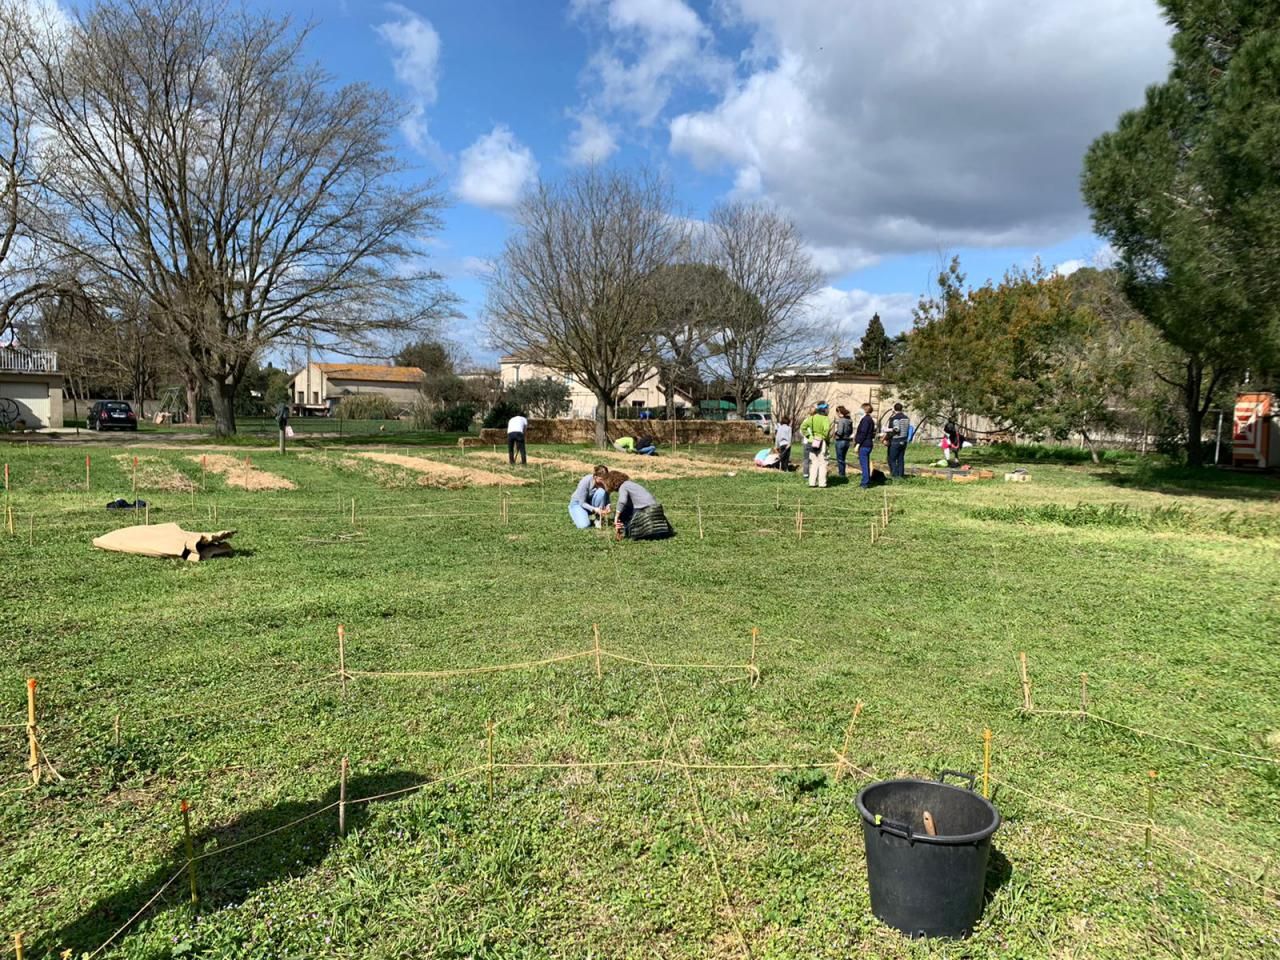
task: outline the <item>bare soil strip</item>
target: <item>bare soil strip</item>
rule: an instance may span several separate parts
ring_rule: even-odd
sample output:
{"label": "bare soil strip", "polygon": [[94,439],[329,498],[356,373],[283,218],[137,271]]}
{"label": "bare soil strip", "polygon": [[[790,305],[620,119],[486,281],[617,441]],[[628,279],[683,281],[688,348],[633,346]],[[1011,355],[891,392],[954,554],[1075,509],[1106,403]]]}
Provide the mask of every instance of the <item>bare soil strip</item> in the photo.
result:
{"label": "bare soil strip", "polygon": [[[596,463],[604,463],[612,469],[620,470],[638,480],[658,480],[721,475],[728,469],[739,468],[736,464],[728,467],[680,458],[649,457],[621,454],[610,451],[601,451],[598,459],[588,460],[569,457],[549,457],[529,456],[529,463],[533,465],[543,465],[551,469],[580,474],[590,473]],[[473,458],[492,463],[506,463],[506,455],[501,453],[483,452],[467,452],[464,459],[469,460]]]}
{"label": "bare soil strip", "polygon": [[297,489],[296,485],[286,478],[260,469],[252,465],[251,457],[240,458],[222,454],[204,454],[187,457],[187,459],[198,464],[204,458],[209,471],[221,475],[227,486],[254,492]]}
{"label": "bare soil strip", "polygon": [[[138,456],[137,479],[139,490],[170,492],[190,492],[196,488],[195,482],[169,465],[166,461],[158,457],[148,456]],[[134,456],[127,454],[118,454],[113,457],[127,476],[132,479]]]}
{"label": "bare soil strip", "polygon": [[418,472],[429,481],[435,481],[444,486],[456,485],[475,486],[524,486],[533,480],[496,473],[477,468],[463,467],[424,458],[388,453],[360,452],[353,455],[362,459],[401,467]]}

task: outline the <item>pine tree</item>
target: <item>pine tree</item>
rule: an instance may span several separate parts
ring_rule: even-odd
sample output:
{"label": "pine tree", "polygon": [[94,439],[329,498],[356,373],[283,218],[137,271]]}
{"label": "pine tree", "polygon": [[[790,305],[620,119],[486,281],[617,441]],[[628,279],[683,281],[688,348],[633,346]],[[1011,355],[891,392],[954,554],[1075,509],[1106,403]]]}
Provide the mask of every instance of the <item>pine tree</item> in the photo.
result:
{"label": "pine tree", "polygon": [[855,353],[854,364],[857,369],[867,372],[880,373],[891,363],[893,355],[893,342],[887,335],[879,314],[875,313],[871,319]]}

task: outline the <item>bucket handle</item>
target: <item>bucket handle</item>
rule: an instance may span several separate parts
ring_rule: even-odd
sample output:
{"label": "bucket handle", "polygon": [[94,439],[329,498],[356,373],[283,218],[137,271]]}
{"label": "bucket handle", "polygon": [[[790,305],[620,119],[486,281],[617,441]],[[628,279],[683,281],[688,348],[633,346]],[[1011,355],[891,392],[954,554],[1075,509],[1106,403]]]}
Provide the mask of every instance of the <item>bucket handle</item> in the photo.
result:
{"label": "bucket handle", "polygon": [[952,776],[962,780],[968,780],[968,789],[973,792],[976,788],[976,774],[960,772],[960,771],[946,769],[938,772],[937,777],[937,782],[944,783],[947,776]]}
{"label": "bucket handle", "polygon": [[914,842],[914,832],[909,824],[901,823],[880,818],[877,818],[876,827],[883,832],[910,841]]}

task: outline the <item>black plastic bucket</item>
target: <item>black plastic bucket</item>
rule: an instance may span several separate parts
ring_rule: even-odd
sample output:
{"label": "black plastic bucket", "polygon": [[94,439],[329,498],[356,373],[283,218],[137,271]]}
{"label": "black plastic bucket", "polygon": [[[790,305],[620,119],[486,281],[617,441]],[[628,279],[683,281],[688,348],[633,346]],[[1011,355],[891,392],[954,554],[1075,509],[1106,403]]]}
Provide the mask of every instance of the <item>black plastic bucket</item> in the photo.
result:
{"label": "black plastic bucket", "polygon": [[[944,770],[937,781],[905,779],[876,782],[859,791],[856,803],[863,822],[871,903],[876,918],[913,937],[967,937],[982,914],[991,838],[1000,825],[1000,816],[993,804],[973,790],[974,777]],[[941,782],[949,774],[969,780],[968,789]],[[938,835],[928,836],[922,815],[930,812]]]}

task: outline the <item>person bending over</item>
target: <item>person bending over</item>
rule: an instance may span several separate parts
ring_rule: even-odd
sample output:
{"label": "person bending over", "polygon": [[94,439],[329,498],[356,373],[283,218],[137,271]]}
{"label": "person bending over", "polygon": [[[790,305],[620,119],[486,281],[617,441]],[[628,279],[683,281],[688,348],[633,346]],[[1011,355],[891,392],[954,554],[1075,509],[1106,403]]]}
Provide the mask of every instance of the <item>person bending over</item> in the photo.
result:
{"label": "person bending over", "polygon": [[619,438],[613,443],[614,448],[620,452],[624,452],[634,454],[636,451],[636,439],[628,435]]}
{"label": "person bending over", "polygon": [[519,452],[521,465],[527,465],[526,433],[528,425],[528,418],[518,413],[509,420],[507,427],[507,439],[509,463],[514,466],[517,451]]}
{"label": "person bending over", "polygon": [[754,458],[754,463],[755,467],[765,469],[781,469],[781,458],[779,448],[767,448],[757,452]]}
{"label": "person bending over", "polygon": [[636,440],[636,453],[641,455],[656,456],[657,450],[657,441],[651,436],[646,435],[641,437]]}
{"label": "person bending over", "polygon": [[605,481],[605,489],[616,496],[615,528],[619,538],[625,537],[635,540],[662,539],[672,536],[674,532],[661,506],[652,493],[619,471],[610,471]]}
{"label": "person bending over", "polygon": [[609,494],[605,487],[605,481],[610,472],[607,466],[597,464],[592,473],[583,477],[574,492],[569,503],[569,514],[575,526],[579,529],[585,529],[602,524],[609,511]]}

